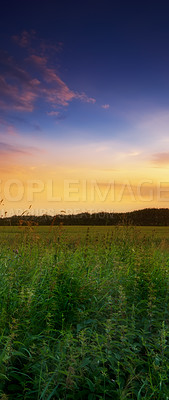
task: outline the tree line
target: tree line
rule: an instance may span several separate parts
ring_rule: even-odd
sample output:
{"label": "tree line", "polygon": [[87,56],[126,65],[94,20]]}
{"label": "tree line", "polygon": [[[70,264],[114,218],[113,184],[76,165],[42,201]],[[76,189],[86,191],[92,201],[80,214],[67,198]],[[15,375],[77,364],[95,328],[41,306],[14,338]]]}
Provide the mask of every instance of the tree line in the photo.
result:
{"label": "tree line", "polygon": [[45,214],[41,216],[27,215],[23,215],[19,216],[15,215],[11,217],[0,217],[0,226],[7,226],[30,225],[61,225],[59,224],[68,225],[101,225],[105,226],[116,225],[125,225],[148,226],[169,226],[169,208],[145,208],[147,209],[138,210],[130,212],[116,213],[108,213],[104,212],[94,213],[91,214],[87,212],[84,213],[64,215],[60,214],[53,216]]}

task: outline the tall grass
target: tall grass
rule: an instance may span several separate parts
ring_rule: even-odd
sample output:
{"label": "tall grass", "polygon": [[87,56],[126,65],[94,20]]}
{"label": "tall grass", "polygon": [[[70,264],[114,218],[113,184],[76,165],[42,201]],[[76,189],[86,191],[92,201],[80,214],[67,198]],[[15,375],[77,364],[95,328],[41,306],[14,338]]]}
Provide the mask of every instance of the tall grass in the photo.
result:
{"label": "tall grass", "polygon": [[36,229],[22,232],[22,239],[9,242],[5,239],[1,244],[0,263],[0,379],[0,399],[23,400],[78,399],[84,400],[107,399],[119,400],[132,399],[137,400],[144,399],[169,400],[169,254],[164,249],[164,240],[162,244],[153,237],[140,237],[133,228],[115,229],[100,236],[91,234],[88,228],[84,240],[69,240],[59,227],[53,236],[38,237]]}

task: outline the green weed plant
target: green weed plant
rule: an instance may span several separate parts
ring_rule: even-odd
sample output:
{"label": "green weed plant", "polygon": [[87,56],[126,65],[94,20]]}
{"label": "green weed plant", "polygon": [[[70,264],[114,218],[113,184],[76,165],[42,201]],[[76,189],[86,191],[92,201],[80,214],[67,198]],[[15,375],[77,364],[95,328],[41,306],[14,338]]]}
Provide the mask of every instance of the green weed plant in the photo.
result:
{"label": "green weed plant", "polygon": [[101,228],[73,227],[66,228],[61,226],[48,228],[28,227],[21,226],[0,235],[0,396],[0,400],[48,400],[52,399],[99,400],[107,399],[120,400],[169,400],[169,264],[168,241],[151,231],[148,235],[132,227]]}

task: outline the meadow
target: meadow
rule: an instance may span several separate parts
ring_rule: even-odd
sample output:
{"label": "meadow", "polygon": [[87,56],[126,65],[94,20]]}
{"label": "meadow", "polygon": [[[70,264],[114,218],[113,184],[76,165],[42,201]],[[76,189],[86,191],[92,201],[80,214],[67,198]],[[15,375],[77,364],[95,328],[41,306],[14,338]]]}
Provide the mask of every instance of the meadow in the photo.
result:
{"label": "meadow", "polygon": [[0,400],[42,400],[59,399],[100,400],[107,399],[118,400],[169,399],[169,227],[92,227],[65,226],[37,227],[31,226],[9,227],[0,227]]}

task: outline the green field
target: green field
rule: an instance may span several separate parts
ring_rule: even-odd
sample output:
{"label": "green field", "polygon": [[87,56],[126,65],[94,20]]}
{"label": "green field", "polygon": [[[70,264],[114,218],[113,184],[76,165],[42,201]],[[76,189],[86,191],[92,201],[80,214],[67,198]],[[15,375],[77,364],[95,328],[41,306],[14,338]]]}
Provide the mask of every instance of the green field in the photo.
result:
{"label": "green field", "polygon": [[0,227],[0,347],[0,400],[10,399],[14,400],[23,399],[42,400],[69,399],[94,400],[110,399],[114,400],[169,399],[169,244],[169,227],[71,227],[60,226],[56,227],[30,227]]}
{"label": "green field", "polygon": [[101,236],[113,234],[115,236],[119,236],[126,235],[128,231],[131,237],[132,233],[137,235],[137,238],[145,236],[154,240],[152,241],[159,241],[164,240],[169,243],[169,227],[163,226],[159,227],[155,226],[153,227],[145,226],[131,226],[127,227],[121,226],[92,226],[88,227],[84,226],[31,226],[0,226],[0,237],[1,243],[6,240],[6,244],[8,244],[9,240],[14,241],[14,243],[23,241],[28,234],[32,236],[37,239],[37,236],[48,243],[48,238],[55,240],[58,235],[62,234],[62,236],[66,237],[66,242],[74,242],[78,241],[80,243],[84,242],[86,236],[86,232],[89,230],[91,238],[99,236],[101,239]]}

